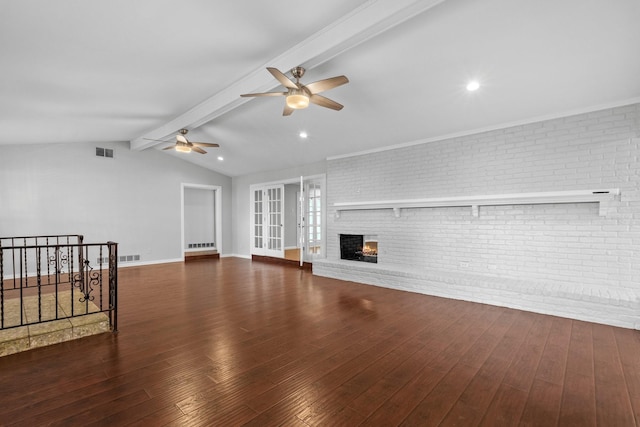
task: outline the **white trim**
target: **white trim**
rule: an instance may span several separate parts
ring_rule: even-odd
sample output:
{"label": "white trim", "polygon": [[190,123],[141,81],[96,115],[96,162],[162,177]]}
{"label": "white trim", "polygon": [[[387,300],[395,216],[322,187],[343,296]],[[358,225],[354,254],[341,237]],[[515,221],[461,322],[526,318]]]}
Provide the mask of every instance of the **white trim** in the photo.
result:
{"label": "white trim", "polygon": [[297,194],[296,208],[298,212],[299,216],[296,221],[297,221],[296,232],[298,235],[298,240],[297,244],[299,249],[298,253],[299,259],[299,265],[301,268],[304,264],[304,251],[306,236],[306,225],[303,219],[306,217],[305,213],[306,199],[304,189],[304,177],[301,175],[299,179],[299,188]]}
{"label": "white trim", "polygon": [[123,263],[118,262],[118,269],[122,268],[133,267],[160,264],[179,262],[184,262],[184,258],[177,258],[173,259],[168,259],[148,261],[133,262],[129,262]]}
{"label": "white trim", "polygon": [[250,254],[256,253],[255,242],[255,191],[262,188],[262,186],[257,184],[253,184],[249,186],[249,219],[248,223],[249,231],[249,248]]}
{"label": "white trim", "polygon": [[506,129],[512,127],[519,126],[583,114],[598,111],[640,103],[640,97],[635,97],[627,100],[567,111],[561,113],[557,113],[504,123],[496,125],[464,131],[441,135],[433,137],[402,143],[351,153],[326,157],[327,161],[347,158],[399,149],[456,138],[463,137],[498,130]]}

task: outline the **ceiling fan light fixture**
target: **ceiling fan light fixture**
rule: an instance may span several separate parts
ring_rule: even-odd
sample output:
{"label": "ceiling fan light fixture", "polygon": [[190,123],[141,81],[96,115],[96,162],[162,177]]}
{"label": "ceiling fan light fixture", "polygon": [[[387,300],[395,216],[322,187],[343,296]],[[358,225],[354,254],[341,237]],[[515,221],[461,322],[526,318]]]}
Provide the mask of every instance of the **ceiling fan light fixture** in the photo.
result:
{"label": "ceiling fan light fixture", "polygon": [[471,82],[470,80],[466,86],[466,89],[471,92],[478,90],[480,87],[480,83],[476,80],[472,80]]}
{"label": "ceiling fan light fixture", "polygon": [[175,150],[179,152],[185,153],[189,153],[192,151],[191,147],[190,147],[186,145],[181,145],[179,144],[175,146]]}
{"label": "ceiling fan light fixture", "polygon": [[307,94],[303,90],[297,89],[291,89],[289,93],[286,98],[286,102],[287,106],[293,109],[303,109],[309,107],[309,98]]}
{"label": "ceiling fan light fixture", "polygon": [[284,73],[273,67],[267,67],[267,69],[278,82],[288,90],[284,92],[269,92],[241,94],[240,97],[258,97],[285,96],[285,106],[282,113],[283,116],[290,116],[295,110],[307,108],[311,102],[319,106],[338,111],[342,109],[343,105],[318,94],[345,84],[349,82],[348,78],[343,75],[321,80],[305,85],[300,82],[300,78],[304,75],[305,69],[302,67],[296,67],[291,70],[291,75],[295,78],[295,82],[288,77]]}

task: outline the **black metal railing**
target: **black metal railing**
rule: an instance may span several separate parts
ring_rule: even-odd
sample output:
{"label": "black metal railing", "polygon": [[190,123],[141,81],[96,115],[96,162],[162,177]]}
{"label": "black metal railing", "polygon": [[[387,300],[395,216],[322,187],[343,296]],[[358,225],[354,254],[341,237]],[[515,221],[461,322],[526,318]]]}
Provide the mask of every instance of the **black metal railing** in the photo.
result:
{"label": "black metal railing", "polygon": [[0,330],[101,313],[107,317],[111,331],[117,332],[117,243],[112,242],[84,244],[82,235],[51,235],[45,236],[0,237]]}

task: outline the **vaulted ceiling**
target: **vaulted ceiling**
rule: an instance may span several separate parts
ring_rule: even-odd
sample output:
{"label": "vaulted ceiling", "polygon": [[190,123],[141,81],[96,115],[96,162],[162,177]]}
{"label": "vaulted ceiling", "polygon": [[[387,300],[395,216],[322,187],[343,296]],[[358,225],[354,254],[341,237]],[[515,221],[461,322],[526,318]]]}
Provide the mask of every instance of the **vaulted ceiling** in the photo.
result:
{"label": "vaulted ceiling", "polygon": [[[231,176],[296,166],[346,154],[462,134],[545,118],[640,101],[640,3],[636,0],[551,0],[529,1],[497,0],[331,0],[313,1],[109,0],[18,0],[2,2],[0,18],[0,145],[74,142],[98,145],[103,142],[130,141],[131,150],[161,150],[169,145],[147,139],[173,141],[179,129],[189,128],[189,139],[219,143],[221,148],[207,148],[208,154],[163,152]],[[240,98],[241,93],[285,90],[264,67],[271,66],[286,72],[299,64],[308,69],[301,81],[305,83],[345,74],[351,82],[322,94],[346,106],[339,112],[313,105],[283,118],[284,97]],[[464,88],[474,78],[481,87],[473,93]],[[309,138],[299,138],[299,131],[306,131]]]}

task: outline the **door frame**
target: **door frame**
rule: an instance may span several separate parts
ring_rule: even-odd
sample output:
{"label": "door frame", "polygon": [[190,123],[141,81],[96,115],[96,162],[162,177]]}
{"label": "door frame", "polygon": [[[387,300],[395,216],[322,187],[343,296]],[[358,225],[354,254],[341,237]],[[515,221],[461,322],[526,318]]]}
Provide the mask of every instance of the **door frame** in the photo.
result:
{"label": "door frame", "polygon": [[[315,258],[326,258],[327,242],[327,209],[326,202],[327,198],[326,181],[326,175],[321,175],[317,175],[305,177],[301,182],[301,187],[303,187],[303,196],[299,203],[304,203],[303,213],[304,219],[301,229],[302,238],[301,263],[306,262],[312,263]],[[321,194],[320,199],[321,207],[320,211],[321,237],[321,250],[319,254],[309,254],[306,252],[309,248],[308,233],[307,225],[309,220],[308,203],[308,184],[311,182],[317,182],[320,181]]]}
{"label": "door frame", "polygon": [[195,251],[202,250],[202,248],[195,248],[190,249],[186,248],[184,240],[185,236],[185,223],[184,194],[186,188],[205,190],[209,190],[214,192],[214,206],[215,248],[219,254],[222,252],[222,208],[221,204],[222,200],[222,186],[186,183],[181,183],[181,238],[180,245],[182,254]]}
{"label": "door frame", "polygon": [[[252,184],[249,187],[249,201],[250,211],[249,215],[250,219],[248,224],[249,230],[249,243],[250,255],[262,255],[255,252],[254,243],[254,192],[258,189],[276,185],[299,184],[301,193],[304,194],[304,183],[309,180],[321,180],[323,192],[322,193],[322,237],[323,243],[322,252],[322,256],[326,256],[326,237],[327,233],[326,218],[326,173],[306,176],[303,175],[292,178]],[[306,243],[306,239],[304,237],[297,242],[300,247],[300,265],[302,266],[304,262],[313,262],[304,256],[304,247]],[[302,220],[302,216],[306,214],[306,205],[301,213],[299,220],[302,223],[297,227],[301,237],[306,231],[306,225]],[[300,204],[307,200],[301,200],[297,197],[297,203]],[[284,235],[287,231],[283,229],[283,242],[284,240]]]}
{"label": "door frame", "polygon": [[[279,258],[284,258],[284,250],[285,235],[284,218],[285,200],[284,183],[278,182],[273,183],[255,184],[250,185],[250,192],[249,196],[250,200],[250,219],[249,221],[250,231],[249,235],[250,239],[250,255],[265,256]],[[271,212],[269,206],[268,191],[276,188],[280,190],[281,199],[280,202],[280,212],[282,223],[279,225],[280,229],[280,237],[281,249],[277,250],[269,249],[267,243],[269,238],[268,234],[269,226],[265,221],[270,221]],[[261,212],[263,221],[262,228],[262,248],[255,248],[255,195],[256,191],[262,192],[262,198],[261,202],[262,212]]]}

